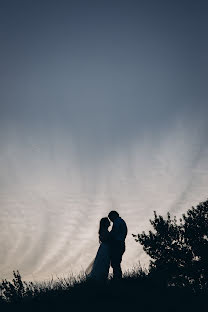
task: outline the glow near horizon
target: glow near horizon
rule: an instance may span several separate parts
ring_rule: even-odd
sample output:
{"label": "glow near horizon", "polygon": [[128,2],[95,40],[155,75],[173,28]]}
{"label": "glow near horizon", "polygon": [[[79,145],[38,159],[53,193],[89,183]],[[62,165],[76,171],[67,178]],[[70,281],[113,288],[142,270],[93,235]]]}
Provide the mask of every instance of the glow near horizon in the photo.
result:
{"label": "glow near horizon", "polygon": [[[131,233],[138,233],[150,228],[148,219],[153,217],[153,209],[164,216],[169,210],[172,214],[180,215],[193,205],[206,198],[206,188],[208,177],[206,160],[208,151],[206,147],[202,152],[198,141],[201,133],[191,130],[179,123],[161,138],[160,136],[153,144],[147,136],[144,141],[131,146],[127,151],[119,151],[93,169],[86,168],[81,170],[74,153],[74,147],[65,152],[72,165],[70,175],[60,171],[58,162],[54,163],[49,156],[45,160],[39,159],[38,151],[32,150],[28,160],[34,159],[38,160],[39,174],[34,169],[28,177],[28,172],[23,172],[24,166],[20,169],[20,161],[25,153],[24,148],[16,148],[15,141],[11,142],[9,154],[4,155],[6,160],[13,164],[13,171],[19,180],[19,184],[7,189],[1,193],[1,207],[6,207],[1,213],[1,248],[2,252],[1,263],[2,276],[8,277],[15,268],[20,270],[25,278],[48,278],[52,274],[66,274],[71,271],[76,272],[85,268],[95,255],[98,245],[97,232],[99,219],[104,216],[112,209],[117,209],[128,225],[129,233],[127,240],[127,249],[123,263],[124,270],[130,268],[140,261],[143,265],[147,265],[148,260],[141,248],[131,237]],[[55,140],[53,149],[61,152],[62,148],[57,149]],[[45,151],[50,149],[49,146],[45,147]],[[65,167],[69,164],[66,160]],[[44,167],[40,170],[41,163]]]}

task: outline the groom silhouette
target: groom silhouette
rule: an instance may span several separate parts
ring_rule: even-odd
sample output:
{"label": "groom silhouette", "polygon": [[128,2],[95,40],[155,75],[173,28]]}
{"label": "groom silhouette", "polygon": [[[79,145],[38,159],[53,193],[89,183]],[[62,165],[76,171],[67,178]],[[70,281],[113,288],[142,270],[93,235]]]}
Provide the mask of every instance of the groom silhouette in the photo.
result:
{"label": "groom silhouette", "polygon": [[118,212],[114,211],[112,211],[108,214],[108,218],[113,222],[113,226],[111,231],[110,234],[110,253],[111,265],[113,269],[113,278],[116,279],[120,279],[122,278],[122,274],[121,265],[122,257],[125,251],[125,239],[127,235],[127,227],[125,221],[119,216]]}

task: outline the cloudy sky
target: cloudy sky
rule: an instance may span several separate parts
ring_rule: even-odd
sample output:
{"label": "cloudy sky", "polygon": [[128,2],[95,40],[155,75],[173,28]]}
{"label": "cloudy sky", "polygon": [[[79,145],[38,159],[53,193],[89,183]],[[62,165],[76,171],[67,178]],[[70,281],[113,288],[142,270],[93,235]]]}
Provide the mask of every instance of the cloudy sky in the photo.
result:
{"label": "cloudy sky", "polygon": [[123,264],[124,269],[130,268],[140,261],[144,266],[149,263],[141,247],[131,238],[131,233],[139,233],[150,228],[149,219],[153,217],[153,209],[164,216],[169,211],[174,215],[180,215],[193,205],[208,198],[208,159],[207,88],[208,66],[207,22],[208,6],[207,1],[199,0],[148,0],[129,1],[53,0],[0,0],[0,7],[0,172],[0,276],[10,278],[13,269],[18,269],[25,279],[45,279],[54,274],[62,275],[85,269],[94,257],[98,246],[98,221],[114,208],[126,220],[129,230]]}

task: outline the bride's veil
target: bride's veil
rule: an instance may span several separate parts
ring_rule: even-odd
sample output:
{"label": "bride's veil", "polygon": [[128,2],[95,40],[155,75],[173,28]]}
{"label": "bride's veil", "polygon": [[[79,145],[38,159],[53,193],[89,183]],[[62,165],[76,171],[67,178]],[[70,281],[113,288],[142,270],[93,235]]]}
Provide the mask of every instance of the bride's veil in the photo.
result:
{"label": "bride's veil", "polygon": [[85,272],[86,275],[89,275],[92,271],[93,266],[94,262],[95,259],[93,259],[86,269]]}

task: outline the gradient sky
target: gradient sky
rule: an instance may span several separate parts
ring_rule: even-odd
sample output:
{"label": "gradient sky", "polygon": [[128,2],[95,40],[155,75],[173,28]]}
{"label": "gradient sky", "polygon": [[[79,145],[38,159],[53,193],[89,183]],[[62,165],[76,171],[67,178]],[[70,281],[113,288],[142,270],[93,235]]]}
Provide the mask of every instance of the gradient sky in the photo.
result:
{"label": "gradient sky", "polygon": [[76,272],[87,267],[95,255],[98,245],[97,235],[99,219],[113,209],[117,210],[126,221],[129,228],[126,251],[123,262],[124,270],[140,262],[145,266],[149,263],[141,247],[132,239],[131,234],[150,229],[149,219],[153,217],[153,209],[164,216],[169,211],[174,215],[180,215],[193,205],[207,199],[208,173],[208,140],[207,107],[208,47],[207,39],[208,19],[208,1],[175,0],[99,1],[31,0],[1,1],[0,6],[0,160],[0,277],[10,277],[13,269],[18,269],[25,279],[43,279],[55,274],[66,274],[71,271]]}

